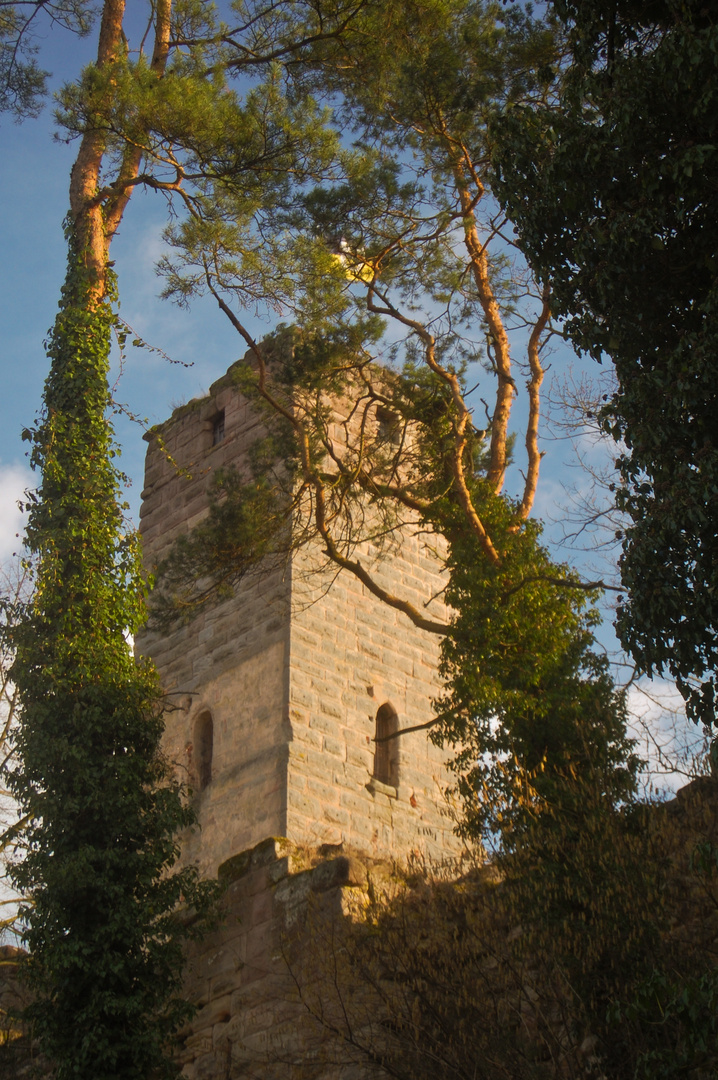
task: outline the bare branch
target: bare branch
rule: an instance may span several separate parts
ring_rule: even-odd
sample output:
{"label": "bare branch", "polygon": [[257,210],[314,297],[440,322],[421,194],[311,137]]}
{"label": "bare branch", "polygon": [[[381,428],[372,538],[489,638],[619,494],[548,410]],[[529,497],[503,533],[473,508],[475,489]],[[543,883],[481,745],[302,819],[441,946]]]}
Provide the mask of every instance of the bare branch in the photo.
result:
{"label": "bare branch", "polygon": [[521,505],[518,515],[518,519],[521,523],[527,519],[532,509],[538,484],[540,463],[542,455],[538,447],[538,434],[540,414],[540,389],[543,381],[544,371],[540,357],[541,338],[550,317],[549,290],[546,286],[543,292],[543,303],[541,312],[534,324],[529,340],[527,350],[531,373],[527,386],[529,397],[529,415],[526,431],[526,445],[528,457],[528,468]]}

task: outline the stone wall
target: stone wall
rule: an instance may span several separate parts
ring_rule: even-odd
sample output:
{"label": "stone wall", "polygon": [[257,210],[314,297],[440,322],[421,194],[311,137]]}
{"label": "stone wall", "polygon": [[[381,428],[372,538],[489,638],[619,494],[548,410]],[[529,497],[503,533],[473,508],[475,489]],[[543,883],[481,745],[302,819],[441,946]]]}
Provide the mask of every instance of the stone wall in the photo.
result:
{"label": "stone wall", "polygon": [[[216,928],[207,936],[189,946],[187,958],[186,993],[199,1009],[192,1022],[177,1036],[176,1055],[185,1080],[382,1080],[383,1074],[371,1054],[380,1059],[388,1018],[370,977],[362,983],[364,954],[354,952],[361,962],[345,964],[352,929],[365,910],[368,896],[395,898],[394,910],[410,912],[417,933],[402,937],[402,946],[419,952],[442,933],[468,926],[482,888],[495,889],[501,883],[489,866],[458,881],[435,886],[420,874],[399,875],[394,865],[350,850],[328,846],[313,850],[276,837],[238,854],[219,868],[224,887]],[[654,806],[647,827],[661,842],[657,844],[657,872],[661,870],[664,851],[669,854],[666,885],[675,919],[670,936],[679,951],[713,957],[718,930],[716,874],[708,872],[718,844],[718,784],[711,777],[689,783],[671,802]],[[515,956],[505,949],[522,929],[513,925],[509,914],[502,925],[494,924],[494,935],[475,940],[481,980],[494,979],[497,989],[496,1009],[520,1009],[524,1044],[521,1051],[531,1060],[530,1043],[540,1050],[551,1018],[531,993],[536,973],[531,957],[525,957],[525,971],[515,971]],[[0,1076],[2,1080],[30,1080],[49,1076],[49,1071],[15,1020],[4,1023],[5,1042],[0,1031]],[[541,1077],[592,1077],[592,1038],[581,1029],[574,1034],[573,1070],[566,1071],[538,1057]],[[0,949],[0,1009],[13,1010],[26,999],[16,980],[20,950]],[[395,979],[396,992],[401,995],[405,1015],[411,1016],[411,985]],[[527,977],[518,1002],[505,997],[518,978]],[[499,969],[504,955],[513,956],[509,980],[504,980]],[[492,1017],[482,1011],[478,1022],[490,1033]],[[455,1015],[450,989],[445,1003],[449,1015]],[[566,1014],[558,1014],[558,1024],[562,1032]],[[701,851],[709,861],[702,866]]]}
{"label": "stone wall", "polygon": [[[365,901],[370,881],[377,887],[387,887],[393,872],[392,866],[351,852],[302,849],[282,838],[270,838],[223,864],[219,875],[224,887],[214,930],[188,946],[184,993],[197,1009],[195,1016],[176,1037],[175,1058],[185,1080],[366,1080],[375,1074],[349,1046],[339,1051],[330,1027],[316,1021],[307,1008],[307,1001],[323,1000],[327,1022],[338,1021],[342,1003],[332,991],[328,972],[338,957],[343,930]],[[0,1080],[50,1080],[53,1071],[33,1043],[17,1015],[30,999],[17,974],[25,954],[21,949],[0,946]]]}
{"label": "stone wall", "polygon": [[[244,584],[240,596],[219,605],[169,633],[143,632],[137,639],[138,650],[153,657],[167,697],[165,749],[181,775],[196,791],[203,834],[192,833],[184,839],[183,857],[212,875],[223,860],[269,835],[284,835],[287,831],[285,784],[289,730],[285,705],[289,638],[290,581],[278,567]],[[261,424],[227,377],[213,386],[210,396],[176,410],[169,422],[154,431],[149,441],[140,521],[147,566],[153,570],[178,536],[187,532],[208,513],[207,489],[215,470],[232,463],[241,464],[254,441],[263,433]],[[214,728],[211,783],[200,793],[194,758],[197,720],[210,711]],[[224,411],[224,436],[215,446],[213,439],[215,421]]]}
{"label": "stone wall", "polygon": [[[450,1020],[463,1010],[473,1024],[497,1022],[491,1011],[472,1011],[472,997],[486,1005],[494,992],[497,1015],[514,1012],[522,1018],[517,1031],[529,1076],[595,1077],[594,1039],[580,1027],[567,1033],[565,985],[543,985],[543,997],[536,996],[537,964],[526,956],[521,969],[510,943],[523,933],[507,913],[490,921],[494,933],[485,940],[469,935],[462,953],[461,932],[482,925],[481,891],[500,889],[500,881],[492,867],[475,868],[458,882],[433,882],[430,875],[399,873],[393,865],[350,851],[299,848],[284,840],[270,840],[228,862],[220,871],[228,885],[222,905],[221,926],[191,953],[189,993],[202,1006],[194,1023],[183,1033],[180,1059],[186,1080],[366,1080],[385,1076],[378,1063],[387,1027],[413,1017],[411,976],[402,985],[402,958],[398,954],[388,994],[374,985],[377,969],[367,965],[367,952],[357,948],[352,928],[363,914],[370,891],[391,898],[396,939],[401,948],[431,957],[431,942],[441,942],[447,933],[447,956],[463,956],[468,969],[451,968],[465,996],[471,987],[466,971],[477,979],[475,995],[437,1000]],[[655,836],[656,874],[664,874],[673,921],[669,936],[678,955],[714,955],[718,922],[715,874],[710,872],[718,842],[718,785],[713,778],[701,778],[681,790],[673,801],[654,805],[646,829]],[[472,1049],[492,1043],[471,1027],[467,1030],[466,1063],[470,1062]],[[541,1055],[553,1041],[564,1049],[551,1068]],[[431,1041],[417,1044],[425,1072],[431,1057]],[[434,994],[452,983],[444,968],[437,973]],[[386,1004],[395,994],[403,1012],[387,1015]],[[412,1026],[400,1035],[411,1052]]]}
{"label": "stone wall", "polygon": [[[424,731],[397,738],[393,751],[396,761],[396,784],[383,785],[372,780],[376,715],[388,703],[398,714],[399,727],[413,727],[433,719],[432,699],[439,695],[439,638],[416,628],[404,615],[378,602],[353,575],[342,573],[321,596],[327,578],[319,583],[305,568],[313,552],[299,552],[293,568],[293,596],[295,607],[290,628],[289,713],[292,734],[289,750],[288,789],[288,836],[312,844],[344,842],[378,855],[402,858],[421,853],[439,862],[457,851],[452,822],[443,800],[448,778],[443,766],[444,754],[432,745]],[[362,545],[357,558],[370,567],[381,584],[419,606],[443,586],[434,557],[427,552],[423,539],[408,534],[380,561],[369,544]]]}

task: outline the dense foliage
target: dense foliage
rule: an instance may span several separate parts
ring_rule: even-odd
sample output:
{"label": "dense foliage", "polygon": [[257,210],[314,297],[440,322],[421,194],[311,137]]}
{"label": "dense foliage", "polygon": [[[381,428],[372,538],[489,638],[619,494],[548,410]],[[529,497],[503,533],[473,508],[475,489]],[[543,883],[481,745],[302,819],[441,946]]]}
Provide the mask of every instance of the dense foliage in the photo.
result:
{"label": "dense foliage", "polygon": [[454,514],[454,526],[442,529],[450,542],[447,563],[449,578],[445,597],[455,611],[450,630],[442,644],[442,670],[447,687],[439,706],[441,723],[433,738],[452,747],[450,767],[456,774],[461,806],[461,828],[464,835],[508,852],[521,847],[539,819],[551,826],[559,818],[562,831],[570,819],[580,833],[585,814],[608,813],[634,796],[638,761],[627,736],[625,699],[610,675],[607,658],[599,650],[592,632],[600,619],[574,573],[552,561],[540,540],[540,529],[534,524],[517,534],[510,531],[512,506],[496,495],[484,502],[484,511],[503,540],[504,561],[498,568],[482,566],[473,539]]}
{"label": "dense foliage", "polygon": [[619,388],[602,410],[603,425],[619,441],[617,506],[629,515],[620,567],[627,596],[618,613],[617,628],[622,641],[644,672],[674,675],[694,720],[713,723],[718,642],[715,603],[718,451],[716,447],[716,232],[713,181],[716,157],[718,23],[705,3],[658,3],[556,3],[570,34],[572,61],[557,96],[541,104],[521,103],[496,124],[497,189],[533,266],[554,291],[554,312],[565,318],[566,332],[575,346],[599,360],[608,356],[615,365]]}
{"label": "dense foliage", "polygon": [[496,865],[470,868],[459,882],[445,882],[415,864],[402,879],[388,883],[377,874],[374,891],[352,926],[328,923],[326,909],[317,908],[313,934],[324,946],[316,955],[291,954],[292,970],[319,1031],[334,1038],[332,1060],[378,1065],[397,1080],[582,1080],[604,1076],[620,1080],[704,1080],[715,1075],[718,1058],[715,1037],[715,928],[716,878],[690,852],[709,844],[714,831],[703,815],[715,803],[710,781],[680,807],[610,809],[596,797],[586,805],[580,831],[568,813],[556,814],[549,848],[543,826]]}

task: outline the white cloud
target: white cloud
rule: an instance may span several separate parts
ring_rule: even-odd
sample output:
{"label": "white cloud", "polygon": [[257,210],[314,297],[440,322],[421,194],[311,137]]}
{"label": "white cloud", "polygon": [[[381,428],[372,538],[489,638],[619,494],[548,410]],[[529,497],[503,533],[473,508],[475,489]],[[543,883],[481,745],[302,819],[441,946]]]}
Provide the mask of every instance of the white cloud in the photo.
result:
{"label": "white cloud", "polygon": [[33,485],[34,476],[25,465],[16,463],[5,465],[0,462],[0,564],[12,558],[13,554],[20,551],[22,544],[22,535],[25,523],[25,516],[17,504],[24,499],[25,490]]}

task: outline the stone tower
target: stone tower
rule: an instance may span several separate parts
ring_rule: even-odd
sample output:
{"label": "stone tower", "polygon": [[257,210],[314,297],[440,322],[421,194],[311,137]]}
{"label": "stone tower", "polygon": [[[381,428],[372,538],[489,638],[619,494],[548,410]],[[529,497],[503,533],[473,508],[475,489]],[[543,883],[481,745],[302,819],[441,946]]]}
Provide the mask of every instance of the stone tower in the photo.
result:
{"label": "stone tower", "polygon": [[[437,862],[453,854],[458,846],[444,802],[443,755],[421,730],[381,744],[374,737],[429,722],[438,688],[438,639],[379,602],[349,573],[307,573],[318,551],[299,550],[287,562],[245,582],[234,596],[166,635],[145,631],[137,646],[155,661],[170,704],[166,717],[166,749],[194,788],[201,829],[186,840],[183,857],[211,875],[228,859],[270,837],[285,837],[297,845],[345,845],[376,857],[403,858],[418,852]],[[178,535],[191,529],[208,512],[207,489],[215,468],[241,462],[262,429],[258,417],[236,387],[231,370],[211,387],[208,396],[175,410],[171,418],[149,435],[141,523],[147,566],[157,565]],[[421,606],[428,596],[440,596],[444,584],[438,563],[424,539],[408,534],[399,538],[391,554],[381,558],[368,542],[360,551],[361,560],[384,584]],[[434,600],[427,612],[436,619],[447,617],[442,602]]]}

